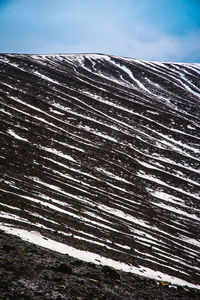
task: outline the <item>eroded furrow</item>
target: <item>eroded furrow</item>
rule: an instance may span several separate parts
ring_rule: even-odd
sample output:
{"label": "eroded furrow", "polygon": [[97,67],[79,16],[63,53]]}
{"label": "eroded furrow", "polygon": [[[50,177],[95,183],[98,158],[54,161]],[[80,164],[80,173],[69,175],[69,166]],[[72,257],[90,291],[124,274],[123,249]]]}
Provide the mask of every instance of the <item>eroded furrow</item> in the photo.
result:
{"label": "eroded furrow", "polygon": [[[200,218],[199,202],[200,198],[200,113],[199,109],[200,97],[200,65],[147,62],[111,56],[90,54],[83,55],[0,55],[0,176],[0,229],[53,250],[69,254],[78,258],[108,265],[138,274],[175,283],[197,287],[200,276],[199,254],[200,246],[199,224]],[[41,236],[46,237],[43,244]]]}

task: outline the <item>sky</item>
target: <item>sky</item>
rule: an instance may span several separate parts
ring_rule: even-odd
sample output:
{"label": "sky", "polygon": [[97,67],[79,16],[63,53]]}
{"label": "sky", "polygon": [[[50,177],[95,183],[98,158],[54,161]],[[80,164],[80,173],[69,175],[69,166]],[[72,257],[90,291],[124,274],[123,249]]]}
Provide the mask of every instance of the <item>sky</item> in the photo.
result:
{"label": "sky", "polygon": [[130,57],[138,59],[166,61],[195,62],[200,63],[200,0],[0,0],[0,53],[64,53],[100,53]]}

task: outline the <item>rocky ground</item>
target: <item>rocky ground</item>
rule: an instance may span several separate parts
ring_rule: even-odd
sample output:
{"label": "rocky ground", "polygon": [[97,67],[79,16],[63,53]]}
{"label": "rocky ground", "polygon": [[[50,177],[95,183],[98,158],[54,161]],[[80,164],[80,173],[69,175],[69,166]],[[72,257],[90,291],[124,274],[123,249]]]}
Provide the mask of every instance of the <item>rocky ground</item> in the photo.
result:
{"label": "rocky ground", "polygon": [[104,266],[99,266],[91,263],[87,263],[61,254],[50,251],[23,241],[17,237],[8,235],[0,230],[0,299],[8,300],[13,299],[27,300],[46,299],[50,300],[73,299],[81,300],[92,299],[124,299],[183,299],[200,299],[200,291],[188,288],[189,287],[170,286],[165,282],[160,282],[131,274],[117,271],[117,270]]}

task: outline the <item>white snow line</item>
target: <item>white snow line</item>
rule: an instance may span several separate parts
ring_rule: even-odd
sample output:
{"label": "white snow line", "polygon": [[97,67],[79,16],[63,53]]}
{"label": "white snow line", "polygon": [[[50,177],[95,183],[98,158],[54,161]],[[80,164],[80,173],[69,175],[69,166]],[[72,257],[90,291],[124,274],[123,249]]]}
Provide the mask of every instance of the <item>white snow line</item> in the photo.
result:
{"label": "white snow line", "polygon": [[17,139],[20,140],[28,142],[28,140],[24,138],[23,138],[16,134],[13,130],[9,129],[7,132],[12,136]]}
{"label": "white snow line", "polygon": [[55,149],[49,148],[50,147],[45,147],[41,146],[40,148],[50,153],[52,153],[56,155],[71,161],[75,162],[75,160],[69,155],[62,153],[62,152]]}
{"label": "white snow line", "polygon": [[179,278],[165,274],[161,272],[150,269],[142,266],[137,267],[129,265],[125,263],[104,257],[98,254],[87,251],[81,250],[75,248],[56,241],[51,239],[47,238],[36,231],[31,231],[10,227],[4,225],[0,225],[0,229],[9,234],[18,236],[22,239],[36,245],[58,252],[64,254],[68,254],[68,255],[81,260],[94,263],[98,265],[106,265],[121,270],[125,272],[130,272],[134,274],[141,275],[145,277],[149,277],[158,280],[162,280],[170,282],[170,283],[193,288],[200,289],[200,285],[196,284],[193,284]]}

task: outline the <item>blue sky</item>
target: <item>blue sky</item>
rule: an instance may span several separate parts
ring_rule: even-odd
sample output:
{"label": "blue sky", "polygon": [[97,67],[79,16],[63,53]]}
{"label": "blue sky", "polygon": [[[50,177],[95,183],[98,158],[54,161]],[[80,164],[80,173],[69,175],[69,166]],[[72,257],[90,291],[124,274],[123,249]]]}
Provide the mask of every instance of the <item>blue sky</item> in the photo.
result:
{"label": "blue sky", "polygon": [[31,53],[104,53],[141,59],[173,61],[200,62],[200,0],[0,0],[0,52]]}

